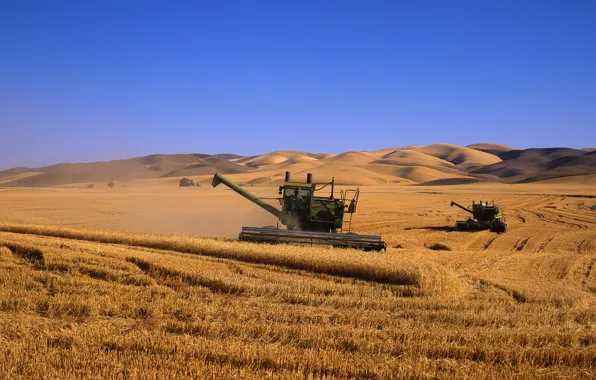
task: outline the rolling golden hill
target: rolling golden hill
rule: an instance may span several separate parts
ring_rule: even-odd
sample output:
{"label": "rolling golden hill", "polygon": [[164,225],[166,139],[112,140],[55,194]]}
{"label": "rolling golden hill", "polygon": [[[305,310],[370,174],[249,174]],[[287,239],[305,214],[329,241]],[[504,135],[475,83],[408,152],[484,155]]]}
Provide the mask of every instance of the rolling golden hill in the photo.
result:
{"label": "rolling golden hill", "polygon": [[241,156],[230,154],[211,155],[207,154],[157,154],[148,156],[94,163],[65,163],[37,168],[13,168],[0,171],[0,187],[37,187],[60,186],[72,184],[105,184],[111,181],[118,183],[134,180],[163,180],[165,184],[183,177],[191,177],[199,183],[207,183],[215,172],[230,175],[236,180],[249,185],[275,185],[282,182],[284,171],[290,171],[301,177],[309,172],[314,174],[315,181],[325,182],[334,177],[339,184],[354,185],[377,185],[397,183],[412,184],[457,184],[489,181],[507,183],[522,183],[557,179],[557,183],[568,181],[574,183],[584,177],[596,174],[596,153],[593,149],[546,148],[518,149],[498,144],[480,143],[467,146],[448,144],[434,144],[426,146],[411,146],[381,149],[373,152],[353,151],[336,154],[328,153],[311,153],[297,150],[277,151],[255,156]]}

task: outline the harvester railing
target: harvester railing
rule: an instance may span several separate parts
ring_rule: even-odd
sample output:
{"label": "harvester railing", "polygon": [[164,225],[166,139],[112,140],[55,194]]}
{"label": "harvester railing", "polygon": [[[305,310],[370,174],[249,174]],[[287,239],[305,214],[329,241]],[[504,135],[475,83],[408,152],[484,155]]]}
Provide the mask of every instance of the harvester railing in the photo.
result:
{"label": "harvester railing", "polygon": [[[348,209],[346,212],[349,216],[349,220],[344,220],[344,224],[347,224],[347,233],[351,233],[352,221],[353,215],[355,212],[357,206],[359,195],[359,188],[355,189],[340,190],[340,198],[345,206],[347,201],[350,203],[347,203]],[[341,232],[343,233],[346,229],[342,224]]]}

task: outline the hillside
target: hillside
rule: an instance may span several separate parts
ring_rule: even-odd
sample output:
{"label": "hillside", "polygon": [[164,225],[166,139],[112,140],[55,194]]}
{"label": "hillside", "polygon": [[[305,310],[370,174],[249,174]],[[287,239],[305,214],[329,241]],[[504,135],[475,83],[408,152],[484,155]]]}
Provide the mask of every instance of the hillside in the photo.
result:
{"label": "hillside", "polygon": [[466,146],[469,148],[475,149],[480,151],[498,156],[501,153],[513,150],[515,150],[516,149],[512,147],[499,144],[485,143],[476,143],[478,144],[473,144]]}
{"label": "hillside", "polygon": [[208,175],[216,172],[229,174],[230,173],[242,173],[248,171],[247,167],[232,161],[215,156],[213,156],[204,160],[200,163],[184,167],[184,168],[175,170],[161,177],[180,177],[204,175]]}
{"label": "hillside", "polygon": [[235,180],[252,185],[276,185],[282,182],[284,171],[290,171],[304,177],[308,171],[314,174],[315,181],[323,182],[335,177],[338,183],[349,185],[372,185],[398,183],[407,184],[427,184],[472,183],[480,181],[511,183],[534,182],[559,178],[563,181],[574,181],[573,177],[596,174],[596,153],[593,149],[551,148],[534,148],[521,150],[499,144],[479,143],[464,147],[451,144],[440,144],[386,148],[371,152],[353,151],[336,154],[328,153],[312,153],[296,150],[278,151],[252,156],[242,156],[231,154],[160,154],[113,161],[89,163],[65,163],[37,168],[19,167],[0,171],[0,187],[42,187],[75,184],[86,184],[169,178],[194,177],[195,181],[208,182],[210,176],[217,172],[234,176]]}
{"label": "hillside", "polygon": [[489,174],[502,178],[508,183],[533,182],[553,178],[592,174],[596,173],[596,154],[582,150],[566,148],[544,148],[540,149],[536,149],[514,150],[503,152],[498,156],[503,160],[501,162],[490,165],[474,170],[471,174]]}
{"label": "hillside", "polygon": [[502,161],[499,157],[492,154],[483,152],[475,149],[448,144],[435,144],[416,149],[418,151],[441,159],[456,165],[476,165],[483,166],[492,164]]}

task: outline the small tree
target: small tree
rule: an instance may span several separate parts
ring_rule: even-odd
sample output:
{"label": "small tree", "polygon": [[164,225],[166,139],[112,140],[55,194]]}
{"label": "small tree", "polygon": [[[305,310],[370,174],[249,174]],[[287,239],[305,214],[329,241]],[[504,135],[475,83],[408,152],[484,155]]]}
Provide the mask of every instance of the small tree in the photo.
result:
{"label": "small tree", "polygon": [[113,188],[114,187],[114,183],[115,182],[112,181],[108,182],[107,186],[110,188]]}
{"label": "small tree", "polygon": [[196,181],[195,185],[196,187],[200,187],[201,186],[198,181],[197,183]]}
{"label": "small tree", "polygon": [[182,187],[188,187],[193,186],[195,185],[194,181],[188,178],[182,178],[180,181],[179,186]]}

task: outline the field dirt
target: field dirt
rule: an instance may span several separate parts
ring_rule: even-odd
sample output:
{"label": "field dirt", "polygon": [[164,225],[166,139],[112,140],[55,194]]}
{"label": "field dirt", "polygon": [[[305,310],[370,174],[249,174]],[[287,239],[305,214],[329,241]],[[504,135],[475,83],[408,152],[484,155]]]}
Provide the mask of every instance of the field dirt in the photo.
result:
{"label": "field dirt", "polygon": [[[242,225],[261,226],[276,223],[267,213],[225,188],[177,188],[164,182],[139,180],[117,189],[52,188],[0,190],[0,342],[0,378],[87,378],[264,377],[389,378],[393,377],[474,378],[596,377],[596,221],[596,188],[592,185],[560,183],[514,185],[481,183],[453,186],[364,186],[352,228],[356,233],[382,235],[389,248],[385,254],[331,248],[257,245],[209,237],[235,238]],[[504,234],[454,231],[455,221],[468,218],[462,210],[449,206],[451,199],[467,206],[472,200],[495,201],[503,206],[510,230]],[[275,187],[248,187],[261,197],[276,197]],[[435,244],[444,244],[450,251],[429,250]]]}

